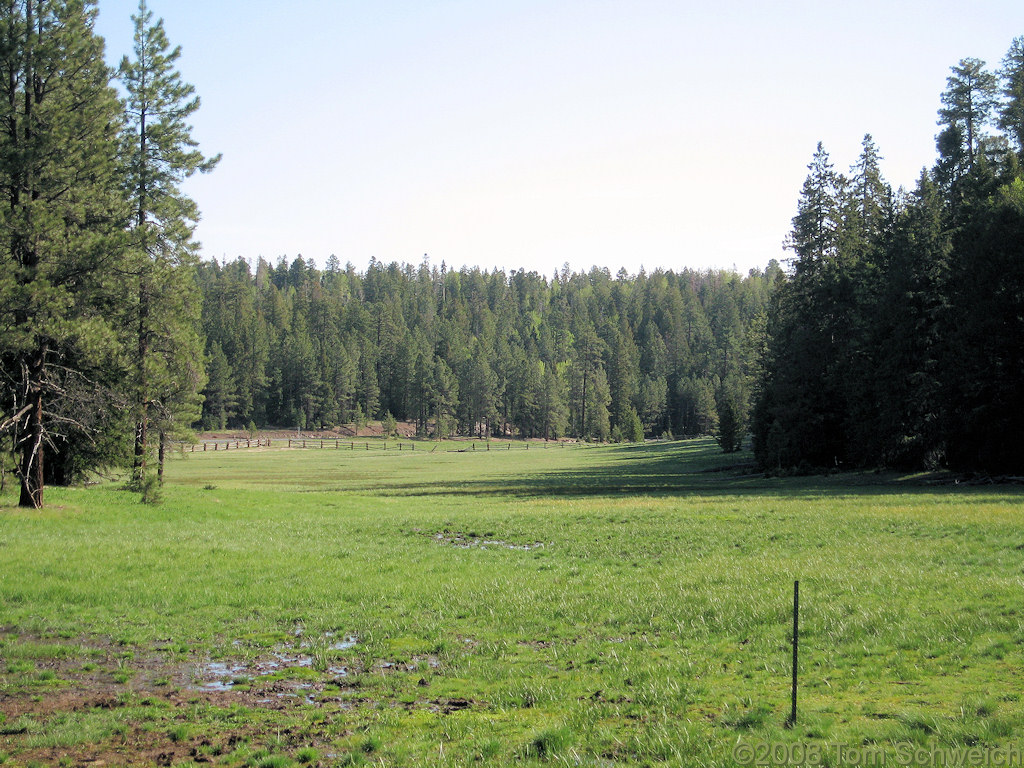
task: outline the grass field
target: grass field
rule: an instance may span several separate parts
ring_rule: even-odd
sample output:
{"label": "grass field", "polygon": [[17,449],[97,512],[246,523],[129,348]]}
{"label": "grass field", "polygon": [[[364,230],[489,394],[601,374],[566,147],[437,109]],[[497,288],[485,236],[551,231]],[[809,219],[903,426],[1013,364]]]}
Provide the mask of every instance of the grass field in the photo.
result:
{"label": "grass field", "polygon": [[[171,460],[162,504],[150,507],[110,482],[87,488],[49,490],[43,512],[19,510],[14,495],[0,496],[0,764],[414,765],[547,764],[586,765],[878,764],[882,753],[932,765],[949,750],[1012,748],[1024,742],[1024,491],[1014,486],[928,486],[918,478],[872,475],[769,479],[749,474],[707,440],[628,446],[544,448],[461,452],[304,450],[271,448],[192,454]],[[801,583],[800,715],[788,729],[792,584]]]}

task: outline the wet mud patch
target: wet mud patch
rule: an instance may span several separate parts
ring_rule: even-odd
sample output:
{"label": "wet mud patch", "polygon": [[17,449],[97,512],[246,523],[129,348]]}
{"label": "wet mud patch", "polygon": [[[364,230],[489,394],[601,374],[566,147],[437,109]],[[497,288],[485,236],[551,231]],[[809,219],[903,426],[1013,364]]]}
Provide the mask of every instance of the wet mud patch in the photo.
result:
{"label": "wet mud patch", "polygon": [[[379,706],[448,714],[470,707],[473,701],[431,695],[431,687],[443,663],[434,653],[374,655],[350,634],[307,636],[298,630],[266,644],[252,639],[221,643],[211,656],[185,652],[180,645],[156,643],[147,647],[121,645],[106,638],[78,640],[31,637],[11,632],[0,641],[0,756],[13,757],[17,764],[130,765],[172,765],[198,763],[250,764],[259,754],[291,754],[310,745],[326,754],[334,744],[309,723],[343,723]],[[345,729],[334,729],[332,739]]]}
{"label": "wet mud patch", "polygon": [[[298,631],[272,645],[244,639],[219,645],[215,657],[183,652],[180,645],[161,644],[145,647],[121,645],[106,638],[77,640],[31,637],[12,633],[0,639],[0,650],[5,651],[0,678],[0,753],[52,766],[59,758],[72,759],[74,765],[170,765],[190,761],[204,763],[231,751],[235,742],[244,743],[247,755],[269,744],[268,722],[286,725],[272,728],[276,750],[291,723],[329,722],[382,704],[449,714],[471,706],[468,700],[430,696],[431,687],[443,663],[434,653],[372,655],[351,635],[320,635],[310,638]],[[306,733],[294,746],[327,745]]]}
{"label": "wet mud patch", "polygon": [[[189,687],[205,691],[225,691],[244,686],[254,686],[260,678],[283,677],[296,672],[309,671],[335,678],[348,676],[351,667],[336,656],[357,646],[358,638],[352,635],[337,637],[329,633],[321,637],[309,640],[298,640],[295,644],[279,644],[271,652],[248,659],[230,660],[209,660],[201,664],[195,673],[195,679]],[[235,647],[241,647],[240,641],[235,641]]]}
{"label": "wet mud patch", "polygon": [[446,715],[471,708],[479,703],[466,698],[459,697],[455,698],[442,698],[431,700],[428,704],[428,710],[432,712]]}
{"label": "wet mud patch", "polygon": [[428,533],[421,531],[415,531],[429,537],[436,543],[440,545],[464,549],[478,548],[483,549],[502,549],[524,551],[529,551],[546,547],[545,543],[540,541],[524,542],[516,542],[495,538],[490,534],[479,535],[472,532],[468,533],[445,530],[437,533]]}

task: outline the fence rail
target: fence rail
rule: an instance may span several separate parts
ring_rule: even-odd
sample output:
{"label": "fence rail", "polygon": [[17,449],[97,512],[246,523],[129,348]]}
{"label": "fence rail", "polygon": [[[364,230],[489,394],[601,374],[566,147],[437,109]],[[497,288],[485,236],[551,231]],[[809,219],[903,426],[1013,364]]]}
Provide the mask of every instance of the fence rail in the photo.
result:
{"label": "fence rail", "polygon": [[[503,451],[510,451],[516,446],[528,451],[532,448],[543,450],[551,448],[565,448],[567,444],[561,441],[529,442],[506,441],[440,442],[430,443],[426,442],[375,440],[356,440],[337,438],[276,438],[276,445],[280,446],[287,440],[287,448],[346,450],[379,450],[416,451],[418,445],[420,451],[436,452],[440,449],[448,453]],[[199,452],[236,450],[258,447],[270,447],[273,442],[271,438],[257,438],[234,440],[204,440],[200,443],[180,446],[182,452]]]}
{"label": "fence rail", "polygon": [[[379,450],[416,451],[419,444],[421,451],[426,450],[428,443],[411,441],[390,443],[386,441],[347,440],[340,438],[289,438],[286,446],[290,448],[303,448],[345,450]],[[516,443],[509,441],[475,441],[469,444],[459,444],[461,447],[452,447],[451,443],[434,443],[428,452],[434,452],[441,448],[450,453],[485,451],[498,450],[511,451],[514,445],[523,445],[525,450],[530,450],[531,442]],[[545,450],[551,445],[565,448],[565,444],[560,441],[556,443],[536,443],[535,447],[543,446]]]}
{"label": "fence rail", "polygon": [[[270,438],[257,438],[257,439],[204,441],[199,444],[193,444],[187,447],[191,453],[198,452],[238,449],[257,447],[270,447],[272,442]],[[186,446],[182,443],[182,451],[185,451]]]}

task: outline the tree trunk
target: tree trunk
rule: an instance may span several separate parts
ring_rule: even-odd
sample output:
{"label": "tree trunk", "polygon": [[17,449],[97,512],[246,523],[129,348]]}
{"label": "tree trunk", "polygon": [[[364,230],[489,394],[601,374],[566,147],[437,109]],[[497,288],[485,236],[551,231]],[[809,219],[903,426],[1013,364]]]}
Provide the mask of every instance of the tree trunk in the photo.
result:
{"label": "tree trunk", "polygon": [[148,431],[148,405],[147,381],[145,365],[149,352],[148,320],[149,308],[149,301],[145,275],[140,280],[138,341],[138,365],[139,408],[136,426],[133,466],[133,478],[141,485],[145,478]]}
{"label": "tree trunk", "polygon": [[159,434],[158,461],[158,471],[157,475],[158,479],[158,483],[162,486],[163,482],[165,451],[165,434],[162,430]]}
{"label": "tree trunk", "polygon": [[31,408],[26,417],[18,438],[21,451],[20,477],[21,487],[19,506],[38,509],[43,506],[44,487],[43,414],[43,396],[42,381],[46,352],[45,347],[37,351],[36,356],[27,364],[26,402]]}
{"label": "tree trunk", "polygon": [[[139,149],[141,162],[136,215],[136,226],[141,238],[140,246],[142,262],[140,266],[139,289],[138,358],[136,362],[138,377],[138,411],[136,427],[133,466],[133,477],[141,488],[145,478],[148,431],[148,399],[146,369],[146,363],[149,352],[148,317],[149,313],[149,298],[148,281],[149,259],[146,237],[147,185],[147,115],[145,109],[140,116]],[[143,88],[145,88],[145,72],[143,72]]]}

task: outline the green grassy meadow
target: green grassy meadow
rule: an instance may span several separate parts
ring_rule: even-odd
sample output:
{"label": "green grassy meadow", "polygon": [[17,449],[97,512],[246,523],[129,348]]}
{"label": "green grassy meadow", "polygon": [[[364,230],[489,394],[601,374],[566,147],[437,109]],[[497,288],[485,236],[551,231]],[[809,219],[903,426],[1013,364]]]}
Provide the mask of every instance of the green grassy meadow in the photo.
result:
{"label": "green grassy meadow", "polygon": [[[928,748],[1007,747],[1024,743],[1024,490],[1017,486],[927,485],[922,479],[870,474],[785,479],[757,477],[706,440],[641,445],[514,449],[453,452],[421,442],[415,452],[269,448],[189,454],[169,460],[162,504],[145,506],[113,480],[85,488],[49,489],[45,511],[19,510],[13,493],[0,497],[0,765],[302,765],[733,765],[736,744],[824,745],[820,764],[844,764],[836,744],[894,753],[908,743]],[[801,584],[800,713],[795,728],[788,727],[792,580]]]}

